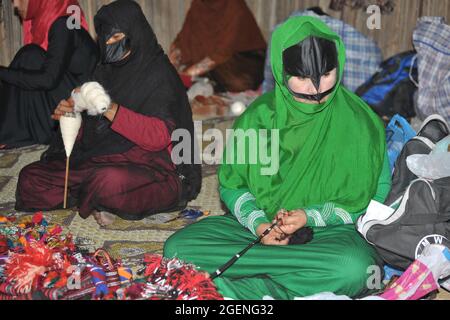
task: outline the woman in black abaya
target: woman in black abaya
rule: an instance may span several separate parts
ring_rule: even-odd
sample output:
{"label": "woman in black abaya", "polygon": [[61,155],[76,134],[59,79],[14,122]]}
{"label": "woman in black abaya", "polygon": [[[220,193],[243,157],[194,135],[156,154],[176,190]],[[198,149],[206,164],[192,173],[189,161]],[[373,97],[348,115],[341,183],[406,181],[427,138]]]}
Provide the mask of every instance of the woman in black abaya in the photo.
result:
{"label": "woman in black abaya", "polygon": [[68,16],[67,9],[71,6],[78,6],[77,0],[14,0],[15,6],[23,21],[25,45],[16,55],[9,67],[0,67],[0,149],[28,146],[34,144],[49,144],[57,125],[51,118],[51,114],[60,101],[67,98],[72,90],[90,79],[97,63],[98,50],[95,43],[86,30],[87,26],[80,9],[80,29],[70,29],[67,25]]}

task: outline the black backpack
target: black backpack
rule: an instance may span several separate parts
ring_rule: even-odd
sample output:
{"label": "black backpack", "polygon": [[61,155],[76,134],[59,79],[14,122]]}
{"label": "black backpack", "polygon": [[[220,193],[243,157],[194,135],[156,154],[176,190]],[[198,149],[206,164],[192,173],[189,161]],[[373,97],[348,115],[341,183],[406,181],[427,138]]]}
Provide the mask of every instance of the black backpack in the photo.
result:
{"label": "black backpack", "polygon": [[418,179],[419,178],[409,170],[406,160],[409,156],[416,154],[429,154],[437,143],[449,135],[450,135],[450,128],[443,117],[438,115],[432,115],[425,120],[416,137],[415,137],[406,143],[396,161],[394,168],[392,180],[392,186],[391,191],[385,203],[385,204],[390,205],[400,197],[402,196],[407,188],[413,180]]}
{"label": "black backpack", "polygon": [[436,115],[428,118],[424,123],[417,136],[406,144],[397,160],[394,172],[392,189],[385,204],[371,204],[366,214],[358,219],[358,230],[367,241],[372,244],[383,260],[389,265],[399,269],[406,270],[412,262],[418,258],[425,247],[430,244],[439,244],[450,247],[450,177],[432,181],[417,178],[407,167],[406,160],[412,154],[429,154],[437,142],[449,135],[450,130],[448,125],[442,117]]}
{"label": "black backpack", "polygon": [[358,230],[368,242],[372,244],[385,263],[398,269],[405,270],[419,257],[426,246],[432,244],[444,245],[450,248],[450,177],[431,182],[423,179],[414,180],[399,200],[390,206],[396,207],[390,215],[379,220],[364,219],[361,217],[358,223]]}

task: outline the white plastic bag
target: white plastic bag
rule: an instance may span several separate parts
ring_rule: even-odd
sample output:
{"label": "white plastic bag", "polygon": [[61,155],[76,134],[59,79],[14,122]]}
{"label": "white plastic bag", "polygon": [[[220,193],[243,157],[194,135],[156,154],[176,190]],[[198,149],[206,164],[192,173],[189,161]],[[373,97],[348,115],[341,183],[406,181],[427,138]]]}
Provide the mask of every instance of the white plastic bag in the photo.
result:
{"label": "white plastic bag", "polygon": [[450,140],[450,135],[437,143],[429,155],[420,155],[418,154],[409,156],[406,161],[407,161],[407,165],[410,171],[420,178],[431,180],[435,180],[443,178],[450,177],[450,154],[449,150]]}
{"label": "white plastic bag", "polygon": [[189,90],[187,94],[190,101],[194,100],[197,96],[201,96],[208,97],[212,96],[214,93],[214,89],[212,85],[209,80],[210,79],[204,78],[202,78],[192,86]]}
{"label": "white plastic bag", "polygon": [[446,153],[449,153],[450,137],[450,136],[448,136],[436,144],[435,148],[432,151],[430,155],[434,155]]}
{"label": "white plastic bag", "polygon": [[441,153],[426,155],[412,155],[407,158],[407,165],[410,171],[420,178],[431,180],[435,180],[443,178],[450,177],[450,152],[445,153]]}
{"label": "white plastic bag", "polygon": [[437,281],[441,279],[444,279],[450,276],[450,253],[449,249],[442,245],[428,245],[418,259],[420,261],[428,267],[432,273],[435,280]]}
{"label": "white plastic bag", "polygon": [[[300,298],[300,297],[293,299],[296,300],[325,300],[340,301],[353,300],[349,297],[344,295],[337,295],[333,293],[329,292],[324,292],[312,296]],[[371,296],[358,300],[386,300],[382,298],[377,296]]]}

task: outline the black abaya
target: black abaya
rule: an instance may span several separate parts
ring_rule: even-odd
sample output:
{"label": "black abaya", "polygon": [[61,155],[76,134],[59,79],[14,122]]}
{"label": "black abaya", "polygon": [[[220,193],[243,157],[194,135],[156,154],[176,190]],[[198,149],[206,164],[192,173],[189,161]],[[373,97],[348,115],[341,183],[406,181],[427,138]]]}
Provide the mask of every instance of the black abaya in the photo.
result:
{"label": "black abaya", "polygon": [[61,17],[54,22],[49,32],[49,44],[47,52],[36,45],[28,45],[22,48],[16,55],[9,68],[0,67],[0,123],[0,145],[5,144],[9,147],[21,147],[34,144],[49,144],[57,123],[51,119],[51,115],[60,101],[69,97],[73,89],[90,80],[96,65],[98,53],[97,46],[85,29],[75,30],[69,30],[66,25],[67,17]]}

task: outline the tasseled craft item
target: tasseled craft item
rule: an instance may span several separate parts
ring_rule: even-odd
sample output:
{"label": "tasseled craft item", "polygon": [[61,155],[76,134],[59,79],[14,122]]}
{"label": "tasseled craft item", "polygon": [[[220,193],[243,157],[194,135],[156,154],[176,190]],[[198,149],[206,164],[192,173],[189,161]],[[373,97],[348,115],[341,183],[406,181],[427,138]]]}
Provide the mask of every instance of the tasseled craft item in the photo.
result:
{"label": "tasseled craft item", "polygon": [[9,218],[0,224],[0,242],[2,250],[0,257],[0,300],[163,300],[209,300],[222,299],[208,275],[198,271],[196,267],[190,264],[186,264],[176,259],[168,260],[156,255],[145,257],[144,276],[134,280],[133,271],[119,260],[112,259],[106,250],[100,249],[93,254],[86,253],[76,246],[71,235],[63,235],[63,229],[57,225],[49,225],[41,212],[31,216],[22,217],[15,225]]}
{"label": "tasseled craft item", "polygon": [[214,284],[207,274],[199,271],[193,265],[184,263],[177,259],[166,259],[158,255],[147,255],[144,260],[146,264],[145,275],[147,279],[142,295],[143,299],[158,300],[223,300],[223,297],[218,293]]}
{"label": "tasseled craft item", "polygon": [[[99,267],[95,266],[94,271],[91,270],[91,273],[95,274],[95,280],[93,280],[97,287],[96,296],[105,299],[114,299],[113,291],[114,293],[120,288],[122,284],[120,280],[118,269],[122,267],[120,262],[115,263],[108,253],[104,249],[99,249],[94,253],[93,257],[94,261]],[[124,268],[128,271],[130,280],[132,279],[132,273],[130,268]]]}
{"label": "tasseled craft item", "polygon": [[0,235],[0,256],[5,255],[8,253],[8,249],[7,238],[4,236]]}
{"label": "tasseled craft item", "polygon": [[30,242],[25,244],[24,249],[24,253],[15,253],[11,255],[6,265],[5,274],[13,285],[14,290],[17,294],[22,295],[30,293],[32,290],[36,290],[38,283],[37,281],[39,277],[44,275],[48,271],[55,269],[62,270],[66,267],[65,262],[58,253],[55,252],[43,243],[33,240]]}
{"label": "tasseled craft item", "polygon": [[133,277],[131,269],[126,267],[119,267],[117,271],[119,276],[119,278],[121,285],[131,284]]}
{"label": "tasseled craft item", "polygon": [[95,298],[101,298],[105,297],[109,295],[109,290],[106,281],[106,274],[104,270],[100,267],[95,265],[89,268],[92,277],[92,281],[94,284],[96,288],[95,294]]}

